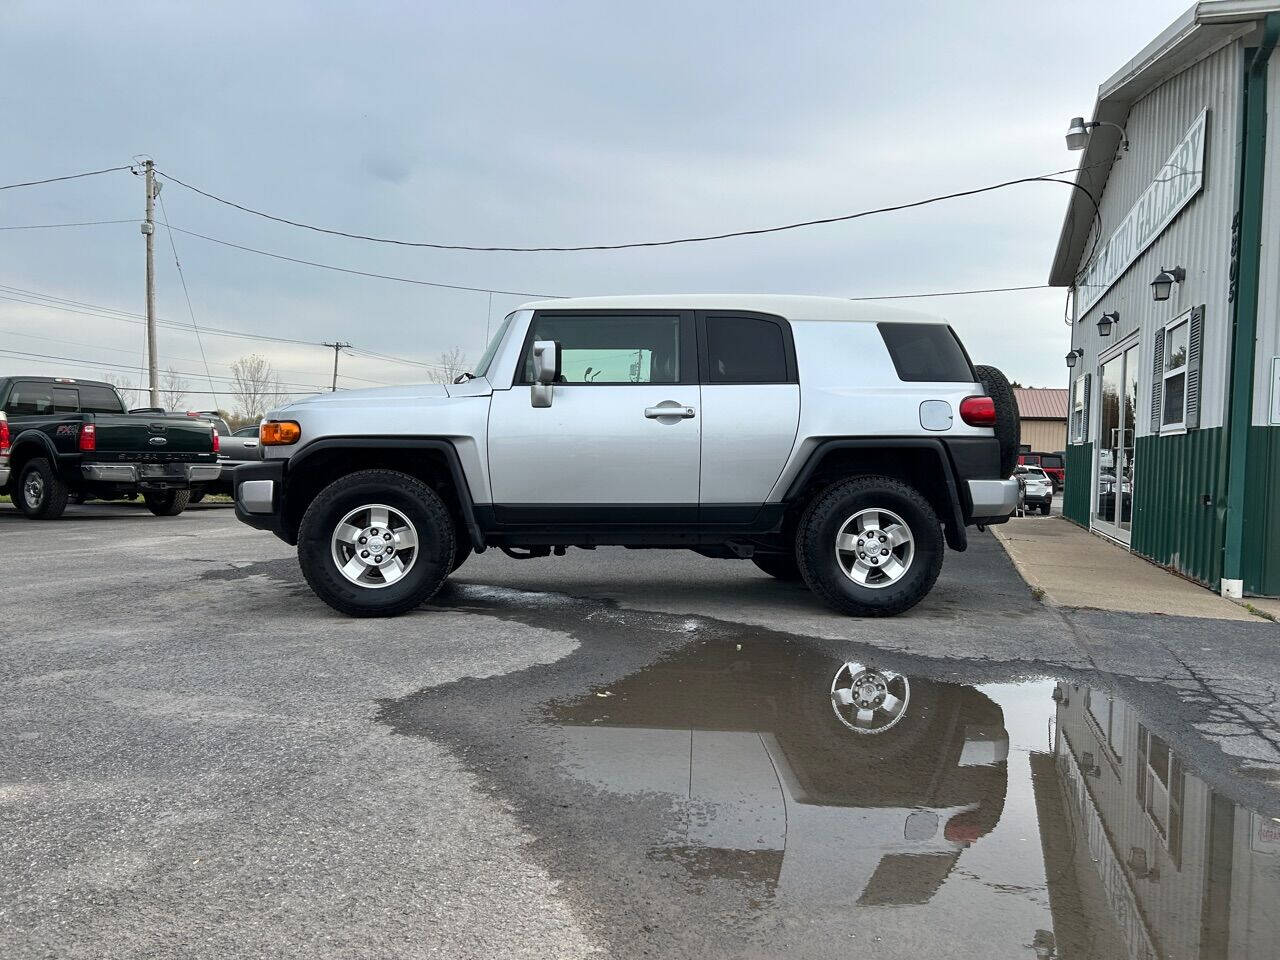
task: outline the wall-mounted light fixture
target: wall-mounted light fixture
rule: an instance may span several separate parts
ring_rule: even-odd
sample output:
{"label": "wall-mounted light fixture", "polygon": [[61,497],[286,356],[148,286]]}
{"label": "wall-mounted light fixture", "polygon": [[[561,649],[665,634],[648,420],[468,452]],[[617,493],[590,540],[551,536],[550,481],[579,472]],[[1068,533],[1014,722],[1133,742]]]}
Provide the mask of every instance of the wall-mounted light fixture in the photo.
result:
{"label": "wall-mounted light fixture", "polygon": [[1172,268],[1161,268],[1160,272],[1151,283],[1153,300],[1159,302],[1166,301],[1170,298],[1172,285],[1184,282],[1186,274],[1184,267],[1176,266]]}
{"label": "wall-mounted light fixture", "polygon": [[1098,334],[1102,337],[1107,337],[1111,335],[1113,324],[1118,324],[1120,317],[1118,311],[1103,313],[1097,323]]}
{"label": "wall-mounted light fixture", "polygon": [[1093,129],[1103,125],[1113,127],[1120,131],[1122,142],[1122,149],[1127,152],[1129,148],[1127,132],[1123,126],[1109,121],[1095,121],[1085,122],[1082,117],[1074,117],[1071,121],[1065,138],[1068,149],[1072,151],[1083,151],[1087,146]]}
{"label": "wall-mounted light fixture", "polygon": [[1068,353],[1065,358],[1066,364],[1069,368],[1073,368],[1076,364],[1077,359],[1083,356],[1084,352],[1082,348],[1076,348]]}
{"label": "wall-mounted light fixture", "polygon": [[1082,753],[1080,760],[1080,768],[1085,775],[1096,777],[1101,775],[1101,768],[1095,762],[1095,758],[1092,752],[1087,751]]}
{"label": "wall-mounted light fixture", "polygon": [[1126,866],[1135,879],[1144,879],[1155,881],[1159,879],[1159,872],[1157,867],[1149,864],[1146,848],[1135,846],[1131,846]]}

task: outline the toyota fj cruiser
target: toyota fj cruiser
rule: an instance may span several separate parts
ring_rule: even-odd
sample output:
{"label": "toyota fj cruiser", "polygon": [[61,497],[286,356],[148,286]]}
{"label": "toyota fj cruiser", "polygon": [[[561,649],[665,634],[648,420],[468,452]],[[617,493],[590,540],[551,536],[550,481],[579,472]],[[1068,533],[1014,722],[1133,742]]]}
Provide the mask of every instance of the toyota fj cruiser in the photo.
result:
{"label": "toyota fj cruiser", "polygon": [[476,368],[450,385],[405,386],[320,394],[271,411],[259,429],[265,460],[233,471],[237,517],[297,545],[302,573],[327,604],[352,616],[402,614],[429,598],[472,552],[496,546],[512,557],[529,558],[602,545],[690,549],[710,557],[747,559],[776,579],[801,580],[828,604],[845,613],[875,616],[902,613],[928,593],[940,572],[945,544],[964,551],[967,527],[1004,522],[1015,509],[1018,419],[1009,383],[997,369],[975,367],[946,323],[843,300],[811,297],[692,295],[553,300],[528,304],[506,317]]}

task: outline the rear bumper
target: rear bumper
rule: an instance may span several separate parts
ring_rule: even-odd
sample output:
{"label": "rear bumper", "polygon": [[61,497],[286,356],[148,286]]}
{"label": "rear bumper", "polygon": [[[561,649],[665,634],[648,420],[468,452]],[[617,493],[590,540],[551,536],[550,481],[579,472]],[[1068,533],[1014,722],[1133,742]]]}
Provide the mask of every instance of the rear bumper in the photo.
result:
{"label": "rear bumper", "polygon": [[0,489],[4,488],[8,481],[11,472],[9,467],[7,455],[4,459],[0,461]]}
{"label": "rear bumper", "polygon": [[1016,508],[1018,496],[1018,484],[1016,479],[977,479],[968,481],[968,486],[971,508],[970,524],[988,524],[1005,522]]}
{"label": "rear bumper", "polygon": [[117,463],[91,463],[81,465],[81,475],[86,481],[135,485],[185,486],[195,482],[207,482],[219,479],[222,469],[220,464],[139,464]]}

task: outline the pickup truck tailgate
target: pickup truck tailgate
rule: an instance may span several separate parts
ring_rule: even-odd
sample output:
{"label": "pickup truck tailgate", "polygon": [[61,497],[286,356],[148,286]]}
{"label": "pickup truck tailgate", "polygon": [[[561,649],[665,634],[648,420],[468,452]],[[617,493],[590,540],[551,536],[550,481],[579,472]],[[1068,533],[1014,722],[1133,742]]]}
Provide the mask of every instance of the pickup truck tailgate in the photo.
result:
{"label": "pickup truck tailgate", "polygon": [[205,459],[193,455],[213,453],[212,426],[208,423],[194,418],[139,415],[112,415],[96,414],[92,420],[96,430],[96,449],[98,453],[129,453],[153,461]]}

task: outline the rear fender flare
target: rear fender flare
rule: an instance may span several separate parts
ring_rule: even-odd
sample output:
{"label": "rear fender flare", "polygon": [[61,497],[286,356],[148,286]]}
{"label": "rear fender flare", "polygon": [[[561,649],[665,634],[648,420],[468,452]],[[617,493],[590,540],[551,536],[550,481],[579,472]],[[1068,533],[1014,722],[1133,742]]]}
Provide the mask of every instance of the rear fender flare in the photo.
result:
{"label": "rear fender flare", "polygon": [[835,451],[850,449],[910,449],[931,451],[936,457],[943,477],[950,514],[942,516],[947,544],[956,551],[963,551],[968,547],[963,505],[951,460],[941,440],[929,437],[911,438],[869,438],[834,439],[823,441],[814,448],[803,466],[791,483],[783,498],[784,502],[791,502],[801,493],[826,456]]}

